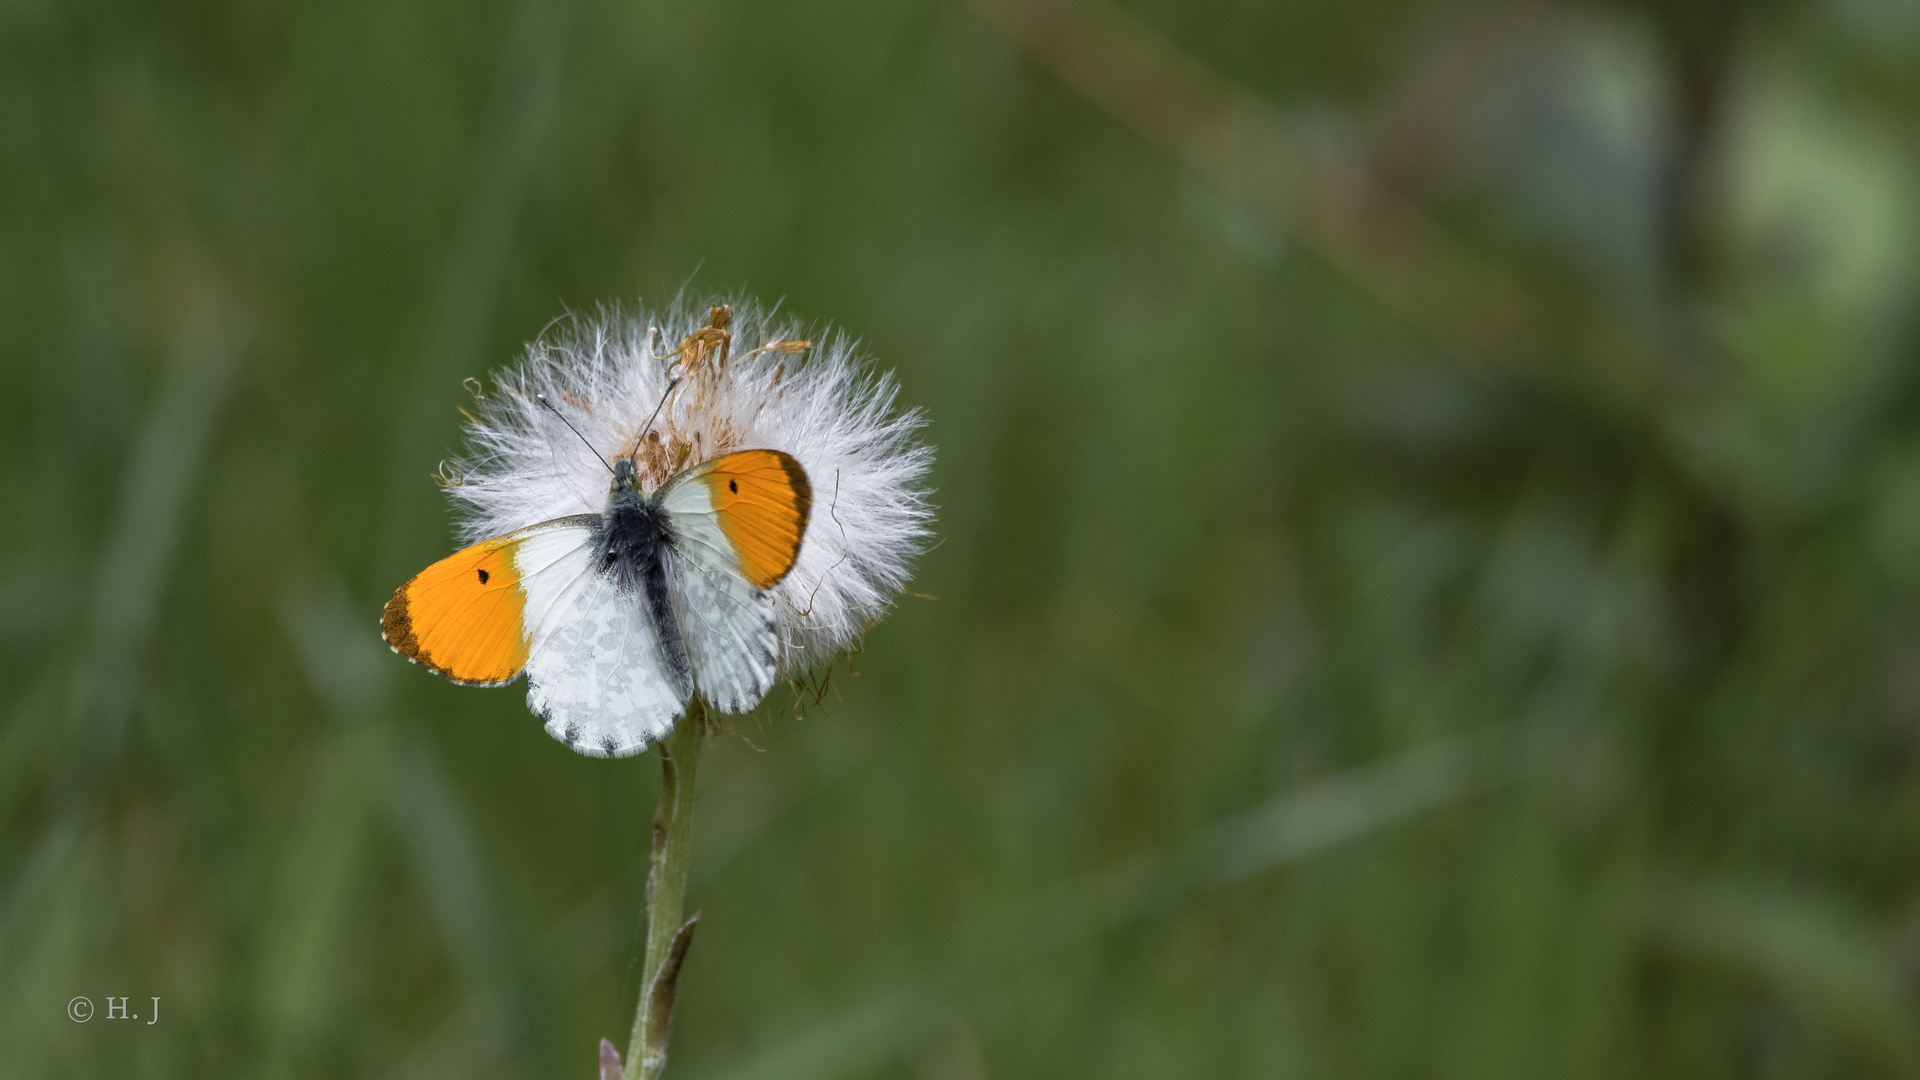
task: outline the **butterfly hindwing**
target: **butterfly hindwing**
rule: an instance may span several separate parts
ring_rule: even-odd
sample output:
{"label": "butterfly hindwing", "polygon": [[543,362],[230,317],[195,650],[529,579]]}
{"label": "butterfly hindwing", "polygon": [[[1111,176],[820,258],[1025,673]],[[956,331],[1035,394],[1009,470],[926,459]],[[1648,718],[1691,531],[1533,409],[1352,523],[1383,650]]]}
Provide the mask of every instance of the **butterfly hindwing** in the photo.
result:
{"label": "butterfly hindwing", "polygon": [[529,555],[527,561],[544,560],[551,568],[527,589],[527,620],[531,641],[527,666],[529,708],[540,717],[549,733],[583,755],[617,758],[638,753],[665,734],[686,703],[667,674],[658,633],[643,605],[597,565],[593,530],[583,534]]}
{"label": "butterfly hindwing", "polygon": [[797,558],[810,511],[810,488],[804,471],[790,456],[776,451],[752,450],[723,456],[675,477],[659,494],[674,531],[666,574],[676,616],[699,693],[723,712],[743,712],[756,706],[771,688],[778,668],[778,637],[770,589],[786,576]]}
{"label": "butterfly hindwing", "polygon": [[669,551],[667,580],[674,613],[699,693],[715,708],[728,713],[746,712],[756,706],[772,687],[777,667],[775,651],[778,642],[771,595],[753,586],[735,570],[713,556],[714,548],[695,531],[693,538],[683,531]]}

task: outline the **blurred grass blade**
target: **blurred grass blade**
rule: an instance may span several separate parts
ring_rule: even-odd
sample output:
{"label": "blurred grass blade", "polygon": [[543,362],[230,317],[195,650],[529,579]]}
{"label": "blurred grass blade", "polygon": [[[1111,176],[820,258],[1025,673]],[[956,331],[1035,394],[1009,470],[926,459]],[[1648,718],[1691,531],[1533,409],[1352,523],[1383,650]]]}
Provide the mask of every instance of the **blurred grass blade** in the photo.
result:
{"label": "blurred grass blade", "polygon": [[488,873],[474,828],[428,745],[417,741],[395,759],[386,780],[386,803],[391,821],[408,854],[409,863],[434,924],[452,956],[468,1004],[462,1025],[470,1035],[461,1048],[476,1061],[503,1059],[526,1067],[531,1031],[527,999],[495,906]]}
{"label": "blurred grass blade", "polygon": [[75,674],[75,713],[87,717],[110,742],[117,741],[133,694],[137,652],[153,628],[178,541],[182,514],[216,417],[244,351],[249,331],[236,314],[208,299],[192,311],[175,341],[164,377],[135,434],[125,466],[114,480],[114,511],[102,549],[90,619],[90,645]]}
{"label": "blurred grass blade", "polygon": [[1913,1021],[1920,1009],[1907,968],[1893,942],[1826,899],[1763,889],[1696,886],[1669,895],[1649,908],[1649,930],[1653,940],[1679,958],[1717,968],[1758,985],[1815,1027],[1835,1033],[1873,1058],[1910,1076],[1920,1064],[1920,1038]]}
{"label": "blurred grass blade", "polygon": [[1204,829],[1172,859],[1144,854],[1117,862],[1056,893],[1032,899],[963,932],[943,965],[876,995],[740,1063],[697,1073],[704,1080],[802,1079],[859,1073],[893,1057],[918,1038],[932,1002],[954,992],[991,996],[1012,971],[1138,919],[1171,911],[1199,895],[1367,837],[1387,827],[1456,801],[1514,774],[1503,768],[1492,735],[1441,738],[1370,766],[1349,771],[1277,797],[1257,809]]}
{"label": "blurred grass blade", "polygon": [[1440,739],[1367,768],[1353,770],[1278,797],[1260,807],[1209,828],[1194,845],[1199,862],[1197,876],[1213,887],[1225,886],[1366,835],[1397,822],[1456,801],[1506,774],[1495,771],[1495,746],[1484,736]]}
{"label": "blurred grass blade", "polygon": [[366,889],[367,845],[392,755],[390,736],[382,721],[387,670],[366,638],[374,632],[371,619],[355,619],[343,586],[333,578],[316,578],[284,591],[279,608],[283,629],[297,647],[309,684],[328,709],[328,724],[315,745],[304,789],[275,850],[274,899],[266,908],[255,1002],[265,1031],[270,1066],[298,1062],[336,1018],[350,952],[345,946],[352,924],[349,914],[361,890]]}
{"label": "blurred grass blade", "polygon": [[1062,82],[1316,251],[1399,316],[1462,361],[1518,360],[1518,345],[1535,331],[1525,297],[1511,281],[1461,252],[1425,214],[1326,133],[1295,124],[1261,99],[1222,78],[1129,14],[1103,0],[967,0],[971,7]]}
{"label": "blurred grass blade", "polygon": [[555,101],[577,6],[576,0],[520,0],[508,31],[487,110],[484,139],[440,278],[424,353],[416,368],[404,411],[395,418],[382,570],[393,575],[408,569],[410,545],[421,541],[432,516],[441,513],[440,501],[427,497],[426,480],[451,430],[452,409],[462,379],[493,365],[481,352],[494,323],[492,313],[507,272],[515,223]]}
{"label": "blurred grass blade", "polygon": [[876,995],[795,1035],[775,1040],[775,1046],[754,1053],[742,1064],[689,1072],[695,1080],[808,1080],[812,1078],[856,1075],[898,1058],[901,1046],[910,1041],[919,1017],[927,1013],[930,999],[928,987],[915,985]]}
{"label": "blurred grass blade", "polygon": [[311,772],[290,824],[275,846],[274,890],[261,925],[262,949],[255,993],[253,997],[272,1054],[298,1060],[336,1019],[351,953],[343,947],[352,925],[350,916],[357,894],[365,887],[366,847],[382,774],[391,751],[384,730],[374,725],[335,726],[318,745]]}

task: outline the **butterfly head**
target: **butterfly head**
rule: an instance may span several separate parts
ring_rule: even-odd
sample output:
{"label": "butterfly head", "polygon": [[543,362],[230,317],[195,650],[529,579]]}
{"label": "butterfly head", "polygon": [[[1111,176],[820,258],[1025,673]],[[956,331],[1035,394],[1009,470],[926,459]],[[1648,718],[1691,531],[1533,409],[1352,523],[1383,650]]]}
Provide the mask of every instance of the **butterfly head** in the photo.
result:
{"label": "butterfly head", "polygon": [[642,490],[634,460],[630,457],[624,456],[613,462],[613,474],[610,486],[610,495],[616,495],[628,491],[638,492]]}

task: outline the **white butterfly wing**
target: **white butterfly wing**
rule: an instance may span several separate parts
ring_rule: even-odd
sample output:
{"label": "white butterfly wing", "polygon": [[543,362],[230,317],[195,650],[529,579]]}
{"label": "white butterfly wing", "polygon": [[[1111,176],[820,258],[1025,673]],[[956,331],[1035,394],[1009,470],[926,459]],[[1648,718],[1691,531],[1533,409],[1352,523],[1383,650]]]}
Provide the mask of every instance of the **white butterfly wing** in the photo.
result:
{"label": "white butterfly wing", "polygon": [[776,680],[778,637],[770,588],[791,568],[805,529],[811,498],[805,474],[790,456],[774,451],[750,450],[723,456],[679,475],[659,493],[672,527],[666,574],[674,614],[682,635],[697,690],[709,703],[724,712],[743,713],[757,706]]}
{"label": "white butterfly wing", "polygon": [[715,539],[725,543],[715,527],[697,518],[675,521],[677,536],[667,555],[667,578],[672,605],[689,659],[696,688],[709,704],[726,713],[751,711],[762,700],[775,682],[777,635],[772,597],[751,584],[726,562],[726,548],[714,546]]}
{"label": "white butterfly wing", "polygon": [[592,517],[583,517],[579,527],[546,530],[522,542],[515,554],[527,600],[524,617],[531,645],[526,667],[529,708],[542,719],[547,731],[579,753],[600,758],[635,755],[664,735],[685,705],[664,671],[661,644],[640,598],[622,592],[613,579],[595,566]]}

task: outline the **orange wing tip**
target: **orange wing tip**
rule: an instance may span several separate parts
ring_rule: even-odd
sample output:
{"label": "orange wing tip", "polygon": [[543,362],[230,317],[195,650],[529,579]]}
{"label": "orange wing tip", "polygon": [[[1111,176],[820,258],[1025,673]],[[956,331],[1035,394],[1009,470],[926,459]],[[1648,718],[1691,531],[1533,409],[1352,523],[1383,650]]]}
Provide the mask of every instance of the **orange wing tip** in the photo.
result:
{"label": "orange wing tip", "polygon": [[811,483],[803,467],[792,456],[777,450],[748,450],[723,457],[705,477],[721,528],[733,545],[743,574],[755,588],[768,589],[780,584],[796,564],[810,516],[812,500]]}
{"label": "orange wing tip", "polygon": [[487,542],[462,550],[430,566],[397,590],[382,611],[382,636],[397,654],[457,684],[476,686],[501,686],[517,679],[527,659],[528,644],[521,626],[524,598],[519,589],[508,546]]}
{"label": "orange wing tip", "polygon": [[520,673],[516,672],[514,676],[502,680],[486,681],[459,678],[435,663],[426,656],[408,652],[386,637],[383,619],[383,636],[391,651],[413,665],[429,671],[457,685],[484,688],[499,687],[508,685],[518,678]]}

